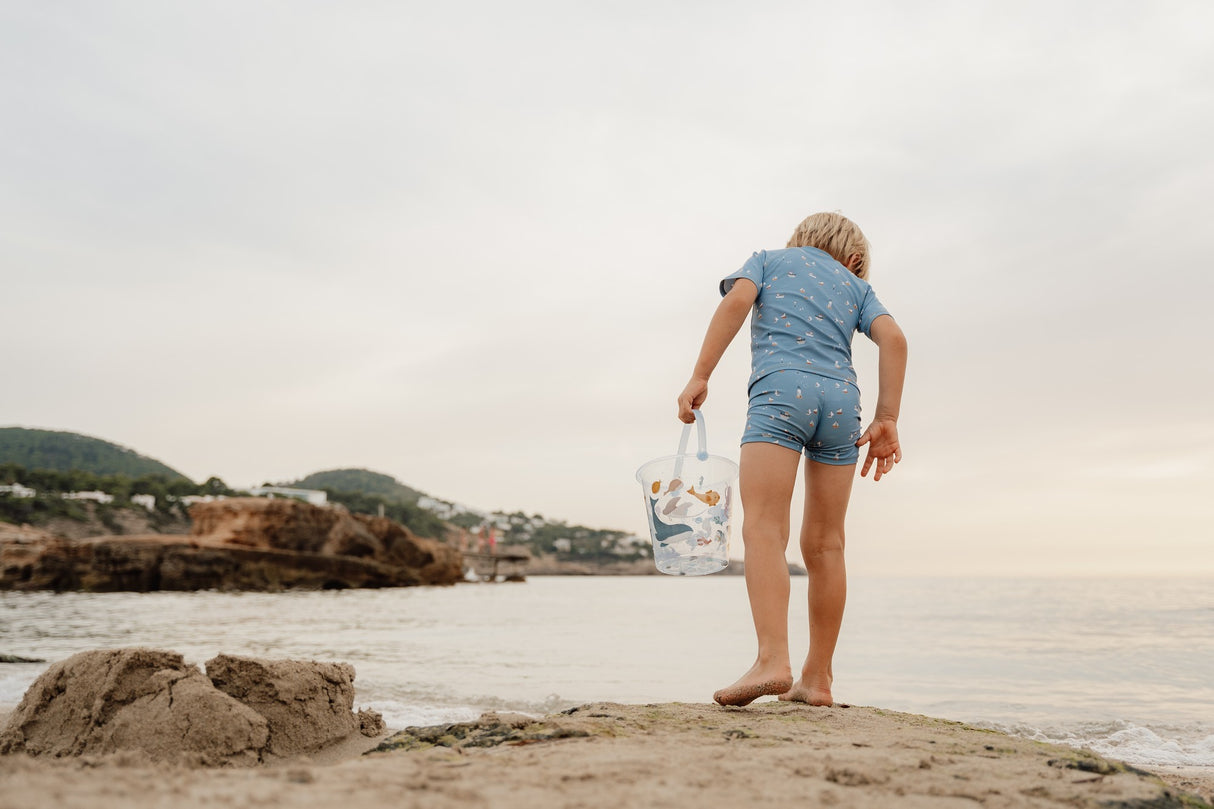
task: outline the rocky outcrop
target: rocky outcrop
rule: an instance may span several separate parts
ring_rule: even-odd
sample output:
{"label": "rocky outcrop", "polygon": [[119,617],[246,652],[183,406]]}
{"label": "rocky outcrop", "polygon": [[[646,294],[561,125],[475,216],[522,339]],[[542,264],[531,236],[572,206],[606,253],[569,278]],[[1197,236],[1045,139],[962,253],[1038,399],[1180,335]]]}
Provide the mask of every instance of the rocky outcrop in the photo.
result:
{"label": "rocky outcrop", "polygon": [[451,573],[453,582],[460,574],[460,560],[457,552],[441,542],[418,537],[403,526],[388,519],[350,513],[340,507],[320,507],[289,499],[236,498],[194,505],[190,510],[193,525],[191,536],[210,545],[236,546],[253,549],[297,552],[368,559],[388,565],[417,569],[423,578],[440,578]]}
{"label": "rocky outcrop", "polygon": [[194,523],[190,536],[169,535],[111,536],[72,540],[36,532],[11,531],[0,536],[0,589],[114,591],[225,589],[232,590],[334,589],[456,583],[462,576],[462,560],[458,551],[438,541],[417,537],[404,527],[387,519],[350,514],[340,507],[321,507],[290,499],[236,498],[194,505],[190,511]]}
{"label": "rocky outcrop", "polygon": [[0,735],[0,752],[56,757],[106,754],[137,750],[155,761],[178,760],[184,755],[206,764],[253,765],[277,757],[313,753],[360,735],[382,734],[382,719],[372,712],[353,713],[354,670],[349,664],[243,658],[221,655],[206,663],[206,674],[173,652],[136,648],[84,652],[53,665],[31,686]]}
{"label": "rocky outcrop", "polygon": [[57,516],[39,522],[37,528],[27,525],[15,525],[0,521],[0,541],[26,536],[45,535],[75,540],[104,535],[189,534],[190,522],[184,513],[174,509],[170,515],[159,511],[149,511],[141,506],[113,506],[78,500],[74,507],[79,511],[75,517]]}

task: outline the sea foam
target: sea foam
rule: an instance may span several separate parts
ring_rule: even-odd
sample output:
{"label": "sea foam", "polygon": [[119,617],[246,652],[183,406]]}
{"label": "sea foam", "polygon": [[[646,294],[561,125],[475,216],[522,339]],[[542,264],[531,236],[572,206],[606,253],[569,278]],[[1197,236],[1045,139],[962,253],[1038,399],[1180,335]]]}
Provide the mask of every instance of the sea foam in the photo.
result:
{"label": "sea foam", "polygon": [[1039,728],[1023,724],[975,723],[979,726],[1039,741],[1090,750],[1102,756],[1137,765],[1152,766],[1190,766],[1205,767],[1214,766],[1214,735],[1210,735],[1206,727],[1173,725],[1149,727],[1125,721],[1115,721],[1103,723],[1083,723],[1067,728],[1053,727]]}

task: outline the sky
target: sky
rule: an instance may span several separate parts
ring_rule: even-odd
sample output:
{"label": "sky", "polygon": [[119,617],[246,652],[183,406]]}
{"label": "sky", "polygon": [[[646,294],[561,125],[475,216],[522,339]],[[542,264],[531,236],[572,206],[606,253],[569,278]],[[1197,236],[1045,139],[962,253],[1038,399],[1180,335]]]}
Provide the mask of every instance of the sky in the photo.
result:
{"label": "sky", "polygon": [[[647,534],[635,469],[678,444],[675,406],[718,298],[717,283],[758,249],[782,247],[804,215],[837,209],[860,224],[873,244],[871,284],[909,337],[910,361],[900,423],[904,462],[880,483],[858,479],[848,517],[849,568],[867,575],[1214,575],[1214,342],[1207,323],[1214,250],[1208,219],[1214,199],[1214,7],[1204,2],[847,3],[593,2],[85,2],[0,4],[0,320],[5,347],[0,425],[77,431],[125,445],[201,480],[215,474],[237,487],[292,480],[326,468],[369,467],[447,501]],[[737,459],[750,354],[744,328],[714,374],[704,409],[711,452]],[[868,407],[876,392],[876,350],[861,334],[854,348]]]}

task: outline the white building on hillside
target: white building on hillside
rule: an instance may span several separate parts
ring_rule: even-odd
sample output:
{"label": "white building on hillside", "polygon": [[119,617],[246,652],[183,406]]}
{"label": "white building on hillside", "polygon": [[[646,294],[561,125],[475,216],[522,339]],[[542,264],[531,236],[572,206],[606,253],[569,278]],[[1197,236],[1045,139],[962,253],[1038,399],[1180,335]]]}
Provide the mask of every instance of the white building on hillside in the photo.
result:
{"label": "white building on hillside", "polygon": [[130,500],[132,504],[142,506],[149,511],[155,510],[156,496],[149,494],[136,494],[131,496]]}
{"label": "white building on hillside", "polygon": [[249,493],[254,496],[271,498],[282,497],[302,500],[317,506],[327,506],[327,492],[320,490],[313,490],[271,486],[250,488]]}
{"label": "white building on hillside", "polygon": [[186,506],[190,506],[199,503],[208,503],[220,500],[227,499],[222,495],[211,495],[187,495],[177,498],[169,497],[170,500],[177,499]]}
{"label": "white building on hillside", "polygon": [[14,483],[10,485],[0,485],[0,494],[8,494],[15,498],[32,498],[36,496],[37,492],[33,488],[26,487],[19,483]]}
{"label": "white building on hillside", "polygon": [[612,552],[618,555],[629,555],[636,552],[637,548],[649,546],[651,542],[650,538],[634,535],[629,535],[617,539],[615,546]]}
{"label": "white building on hillside", "polygon": [[114,496],[98,490],[89,491],[62,493],[61,498],[68,500],[91,501],[103,504],[108,504],[113,502]]}
{"label": "white building on hillside", "polygon": [[428,496],[421,496],[417,502],[418,506],[433,513],[443,519],[450,519],[460,514],[469,513],[469,509],[459,504],[444,502]]}

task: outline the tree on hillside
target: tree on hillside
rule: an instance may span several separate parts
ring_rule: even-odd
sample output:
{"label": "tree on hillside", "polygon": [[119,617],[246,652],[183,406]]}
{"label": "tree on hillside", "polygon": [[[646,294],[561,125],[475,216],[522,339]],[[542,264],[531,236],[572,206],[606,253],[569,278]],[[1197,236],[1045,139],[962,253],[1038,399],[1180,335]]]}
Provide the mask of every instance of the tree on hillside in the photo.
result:
{"label": "tree on hillside", "polygon": [[232,489],[221,479],[213,475],[205,481],[199,488],[202,494],[206,495],[221,496],[234,496],[240,494]]}
{"label": "tree on hillside", "polygon": [[341,505],[354,513],[377,515],[382,506],[384,516],[400,523],[419,536],[444,540],[449,528],[448,524],[434,514],[413,503],[405,503],[359,492],[340,491],[325,488],[329,502]]}
{"label": "tree on hillside", "polygon": [[99,475],[123,475],[133,478],[159,473],[169,478],[189,479],[182,474],[160,462],[129,449],[110,442],[76,433],[11,427],[0,428],[0,463],[16,464],[30,470],[43,470],[63,472],[81,471]]}
{"label": "tree on hillside", "polygon": [[338,469],[313,473],[296,481],[280,485],[299,488],[353,492],[382,497],[388,502],[415,503],[423,496],[422,492],[402,484],[391,476],[364,469]]}

